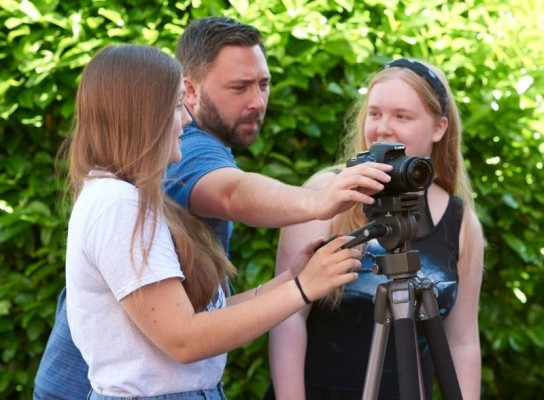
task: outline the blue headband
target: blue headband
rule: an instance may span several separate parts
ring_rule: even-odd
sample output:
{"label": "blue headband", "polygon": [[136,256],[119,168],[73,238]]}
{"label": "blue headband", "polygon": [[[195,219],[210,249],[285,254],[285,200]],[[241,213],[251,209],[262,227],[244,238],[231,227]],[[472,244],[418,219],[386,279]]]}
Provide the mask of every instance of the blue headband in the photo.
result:
{"label": "blue headband", "polygon": [[448,97],[446,89],[443,83],[429,67],[417,61],[403,58],[391,61],[382,68],[399,67],[409,69],[425,79],[434,90],[438,97],[443,116],[447,116],[448,112]]}

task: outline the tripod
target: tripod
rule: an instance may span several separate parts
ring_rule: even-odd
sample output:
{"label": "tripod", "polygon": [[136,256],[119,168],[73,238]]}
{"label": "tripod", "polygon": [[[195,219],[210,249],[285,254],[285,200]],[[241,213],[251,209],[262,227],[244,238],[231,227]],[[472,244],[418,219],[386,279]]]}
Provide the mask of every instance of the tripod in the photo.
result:
{"label": "tripod", "polygon": [[418,207],[423,200],[421,195],[413,194],[404,194],[399,196],[377,198],[374,205],[365,207],[364,211],[369,219],[376,218],[371,222],[349,235],[356,237],[342,247],[349,248],[374,238],[387,250],[385,255],[377,256],[373,272],[386,275],[389,280],[378,286],[374,298],[374,328],[362,399],[367,400],[377,399],[390,327],[394,326],[397,366],[399,374],[400,399],[405,400],[419,400],[425,398],[422,370],[416,331],[416,320],[421,321],[424,334],[428,342],[437,378],[444,400],[462,399],[458,380],[438,309],[433,281],[416,276],[420,266],[419,251],[410,251],[408,243],[416,237],[417,231]]}

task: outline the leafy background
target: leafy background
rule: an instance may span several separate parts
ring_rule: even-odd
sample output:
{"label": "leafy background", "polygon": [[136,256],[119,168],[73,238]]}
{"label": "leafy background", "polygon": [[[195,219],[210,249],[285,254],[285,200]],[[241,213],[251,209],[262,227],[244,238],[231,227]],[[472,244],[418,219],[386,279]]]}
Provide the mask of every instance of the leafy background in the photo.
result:
{"label": "leafy background", "polygon": [[[0,399],[29,399],[37,367],[53,322],[56,299],[64,283],[64,251],[67,211],[60,206],[64,181],[55,174],[55,157],[60,143],[71,127],[75,93],[82,67],[98,49],[111,42],[130,42],[156,45],[171,53],[189,20],[210,15],[227,15],[256,26],[264,33],[273,80],[267,118],[258,141],[248,149],[235,152],[241,168],[258,172],[298,185],[320,168],[334,162],[346,112],[372,72],[390,58],[405,56],[421,58],[443,67],[459,104],[464,126],[464,151],[488,245],[486,253],[486,270],[480,305],[480,326],[483,357],[482,399],[532,399],[540,397],[544,383],[544,290],[544,241],[541,229],[543,219],[544,87],[543,4],[538,0],[519,2],[496,0],[420,0],[353,0],[204,0],[85,0],[0,0],[0,283]],[[277,230],[250,228],[237,224],[231,250],[242,275],[235,283],[239,291],[254,286],[273,276]],[[230,399],[260,399],[269,381],[266,335],[255,341],[231,353],[224,378]]]}

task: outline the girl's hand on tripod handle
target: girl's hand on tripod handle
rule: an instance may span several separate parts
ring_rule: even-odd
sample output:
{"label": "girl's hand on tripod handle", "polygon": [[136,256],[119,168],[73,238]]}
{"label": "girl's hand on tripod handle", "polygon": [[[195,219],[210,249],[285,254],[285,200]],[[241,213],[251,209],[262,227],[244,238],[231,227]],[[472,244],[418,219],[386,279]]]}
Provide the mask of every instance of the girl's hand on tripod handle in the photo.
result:
{"label": "girl's hand on tripod handle", "polygon": [[304,246],[300,252],[297,255],[290,269],[291,275],[292,275],[291,279],[293,279],[301,273],[306,265],[314,254],[316,248],[324,244],[324,238],[320,238],[314,239]]}
{"label": "girl's hand on tripod handle", "polygon": [[[353,236],[342,236],[335,239],[318,249],[309,260],[304,269],[299,275],[299,281],[307,297],[312,301],[322,298],[339,287],[357,279],[357,272],[361,267],[361,251],[353,248],[349,249],[341,249],[344,244],[353,239]],[[303,253],[309,251],[313,252],[323,238],[318,241],[313,241],[304,249]]]}

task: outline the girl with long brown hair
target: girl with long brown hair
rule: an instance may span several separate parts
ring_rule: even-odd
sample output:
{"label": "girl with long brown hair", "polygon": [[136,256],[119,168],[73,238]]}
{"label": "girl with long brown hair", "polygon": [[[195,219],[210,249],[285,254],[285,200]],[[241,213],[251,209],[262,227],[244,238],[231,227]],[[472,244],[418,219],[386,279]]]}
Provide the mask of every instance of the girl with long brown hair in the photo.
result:
{"label": "girl with long brown hair", "polygon": [[353,271],[360,268],[360,251],[340,248],[350,237],[342,237],[314,252],[319,240],[305,247],[298,259],[286,267],[288,272],[254,290],[226,298],[223,288],[226,277],[236,272],[221,247],[202,222],[165,195],[161,186],[167,164],[181,160],[179,143],[183,128],[191,120],[182,103],[185,91],[180,63],[163,52],[150,46],[121,45],[107,47],[97,53],[84,69],[76,98],[76,125],[69,142],[69,177],[74,201],[68,228],[66,271],[66,294],[69,326],[74,341],[89,367],[88,375],[92,388],[89,399],[107,400],[116,398],[151,399],[224,399],[221,382],[227,352],[254,339],[305,306],[307,302],[324,296],[357,276]]}

